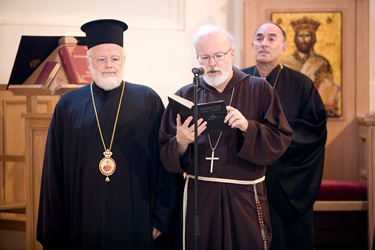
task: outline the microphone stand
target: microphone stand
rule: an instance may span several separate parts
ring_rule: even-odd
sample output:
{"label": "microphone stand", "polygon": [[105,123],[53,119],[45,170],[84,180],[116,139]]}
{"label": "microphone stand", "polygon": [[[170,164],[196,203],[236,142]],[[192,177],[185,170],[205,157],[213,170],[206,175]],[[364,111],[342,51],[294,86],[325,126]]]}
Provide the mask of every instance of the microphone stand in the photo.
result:
{"label": "microphone stand", "polygon": [[197,143],[198,135],[198,127],[197,123],[198,111],[197,105],[198,101],[197,92],[197,88],[199,84],[199,72],[195,72],[193,71],[194,76],[193,80],[194,94],[194,114],[193,118],[194,126],[194,161],[195,171],[194,169],[195,177],[195,183],[194,181],[195,186],[194,193],[195,205],[194,226],[195,248],[197,250],[199,249],[198,245],[199,241],[200,229],[200,225],[198,209],[198,169],[199,171],[198,164],[198,141]]}

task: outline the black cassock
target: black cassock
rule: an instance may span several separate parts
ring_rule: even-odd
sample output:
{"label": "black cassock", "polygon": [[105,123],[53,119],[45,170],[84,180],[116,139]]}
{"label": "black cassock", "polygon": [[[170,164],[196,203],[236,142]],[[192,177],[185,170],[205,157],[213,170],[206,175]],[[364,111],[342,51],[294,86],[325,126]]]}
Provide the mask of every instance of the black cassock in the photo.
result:
{"label": "black cassock", "polygon": [[[48,133],[44,160],[37,232],[37,240],[43,244],[45,249],[153,249],[155,242],[152,238],[152,227],[155,227],[165,234],[173,211],[175,190],[174,186],[175,176],[166,172],[160,162],[157,136],[164,107],[160,97],[148,87],[127,82],[112,147],[112,157],[116,163],[116,169],[109,182],[105,182],[105,176],[100,173],[98,166],[103,157],[104,147],[101,140],[95,115],[89,85],[70,92],[63,96],[56,106]],[[105,144],[109,148],[117,110],[121,94],[122,86],[110,91],[104,91],[93,84],[94,97]]]}
{"label": "black cassock", "polygon": [[[314,84],[308,77],[299,72],[284,66],[280,73],[278,80],[276,81],[280,66],[276,66],[266,79],[272,86],[276,85],[275,89],[279,97],[285,115],[293,131],[293,139],[284,155],[266,169],[266,183],[270,205],[270,211],[273,234],[271,249],[311,249],[313,244],[313,228],[312,219],[313,205],[320,189],[323,170],[327,133],[326,129],[327,115],[324,105]],[[243,71],[249,74],[259,76],[258,72],[253,66]]]}

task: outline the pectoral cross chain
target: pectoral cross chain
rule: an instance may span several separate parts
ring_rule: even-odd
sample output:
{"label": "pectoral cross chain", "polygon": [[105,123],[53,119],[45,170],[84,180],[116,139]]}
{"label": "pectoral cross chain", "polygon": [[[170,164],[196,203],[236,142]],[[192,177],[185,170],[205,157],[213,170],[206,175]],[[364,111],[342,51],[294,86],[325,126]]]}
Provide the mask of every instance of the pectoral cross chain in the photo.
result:
{"label": "pectoral cross chain", "polygon": [[211,162],[210,169],[210,173],[214,172],[213,171],[213,166],[214,160],[219,160],[219,157],[215,157],[214,154],[214,150],[212,150],[212,152],[211,157],[206,157],[206,160],[210,160]]}
{"label": "pectoral cross chain", "polygon": [[[208,133],[207,135],[209,143],[209,147],[211,148],[212,152],[211,157],[207,157],[204,159],[212,161],[211,162],[210,167],[210,173],[213,173],[213,166],[214,160],[219,160],[219,157],[215,157],[214,152],[216,149],[223,133],[222,130],[219,135],[215,145],[213,147],[211,140],[210,134]],[[234,92],[235,90],[235,86],[232,90],[230,101],[228,106],[231,106]]]}

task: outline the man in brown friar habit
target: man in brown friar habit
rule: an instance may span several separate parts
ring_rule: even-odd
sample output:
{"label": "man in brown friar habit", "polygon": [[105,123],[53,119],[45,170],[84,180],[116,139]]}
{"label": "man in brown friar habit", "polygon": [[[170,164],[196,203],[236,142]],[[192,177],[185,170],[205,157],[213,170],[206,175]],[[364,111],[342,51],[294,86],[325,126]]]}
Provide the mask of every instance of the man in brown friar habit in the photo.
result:
{"label": "man in brown friar habit", "polygon": [[165,171],[160,161],[157,136],[164,107],[160,97],[150,88],[145,86],[123,81],[123,67],[125,60],[123,45],[123,33],[128,27],[123,21],[103,19],[86,23],[81,28],[86,34],[88,50],[88,64],[94,81],[90,84],[65,94],[56,106],[49,129],[44,160],[37,230],[37,239],[46,250],[51,249],[153,249],[162,244],[161,249],[169,249],[165,242],[175,202],[174,175]]}
{"label": "man in brown friar habit", "polygon": [[[216,25],[205,25],[199,29],[194,38],[194,46],[198,61],[204,72],[197,87],[197,102],[202,103],[225,100],[227,112],[222,122],[231,127],[226,131],[206,132],[208,121],[197,120],[198,130],[194,132],[194,125],[189,125],[193,117],[182,120],[179,114],[174,114],[168,105],[163,117],[159,136],[162,162],[167,170],[174,173],[186,173],[186,180],[182,221],[183,227],[183,249],[194,249],[196,244],[194,231],[195,211],[195,201],[194,133],[197,133],[198,157],[199,172],[198,177],[198,213],[200,221],[198,243],[199,249],[231,250],[268,249],[271,239],[271,231],[264,177],[267,165],[273,162],[285,152],[292,138],[292,132],[284,115],[276,93],[266,80],[256,77],[251,77],[240,70],[232,66],[235,52],[232,36],[226,31]],[[194,100],[194,85],[190,84],[179,89],[176,94],[192,101]]]}

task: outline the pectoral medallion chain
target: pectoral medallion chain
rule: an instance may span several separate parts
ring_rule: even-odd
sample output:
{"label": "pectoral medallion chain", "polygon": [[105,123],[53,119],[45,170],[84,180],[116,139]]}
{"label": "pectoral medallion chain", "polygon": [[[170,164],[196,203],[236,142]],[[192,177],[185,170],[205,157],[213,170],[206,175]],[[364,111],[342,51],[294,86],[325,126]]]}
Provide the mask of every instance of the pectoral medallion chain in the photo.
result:
{"label": "pectoral medallion chain", "polygon": [[[219,157],[215,157],[215,151],[221,138],[223,132],[220,132],[219,136],[214,147],[213,147],[211,142],[211,138],[209,134],[207,134],[208,139],[210,148],[212,153],[211,152],[211,157],[207,157],[204,159],[212,161],[211,162],[210,165],[210,173],[213,173],[213,168],[214,160],[219,160]],[[233,87],[229,104],[228,106],[231,106],[235,89],[235,87]]]}
{"label": "pectoral medallion chain", "polygon": [[110,176],[115,172],[116,168],[116,164],[115,160],[111,157],[113,153],[111,151],[117,124],[121,106],[125,85],[125,83],[123,83],[122,90],[120,98],[116,116],[113,129],[109,148],[106,147],[100,124],[96,107],[94,99],[93,91],[92,87],[93,83],[91,83],[90,88],[93,105],[99,132],[104,149],[103,153],[104,157],[99,163],[99,169],[101,173],[105,176],[106,176],[105,181],[108,182],[110,181],[109,175]]}
{"label": "pectoral medallion chain", "polygon": [[[279,69],[277,75],[273,84],[273,85],[270,86],[274,89],[276,89],[276,85],[277,85],[280,74],[282,69],[283,69],[283,65],[281,64],[279,64]],[[257,71],[258,71],[256,67],[254,67],[253,73],[255,76]],[[267,78],[265,77],[261,77],[265,79]]]}

